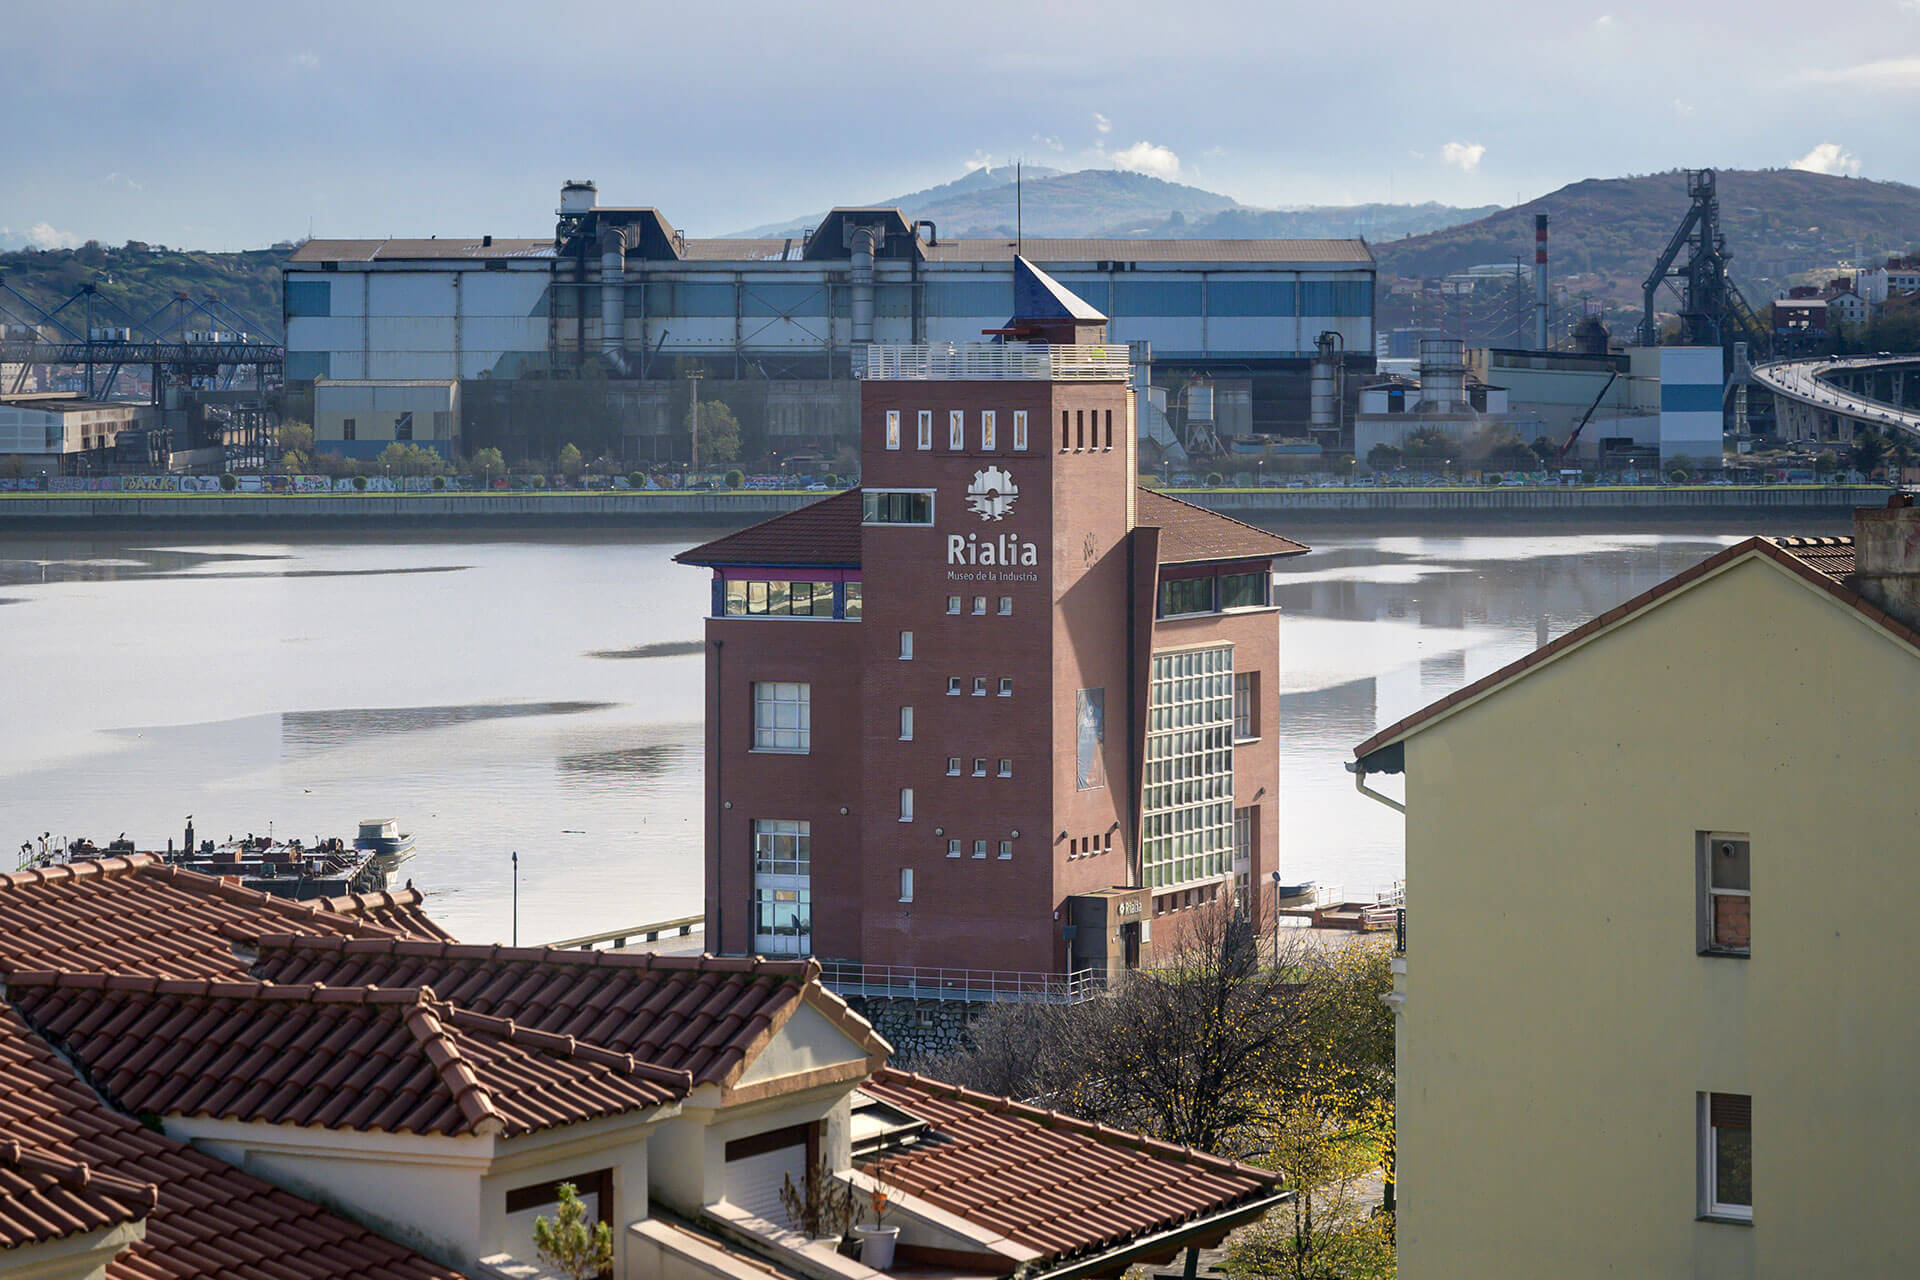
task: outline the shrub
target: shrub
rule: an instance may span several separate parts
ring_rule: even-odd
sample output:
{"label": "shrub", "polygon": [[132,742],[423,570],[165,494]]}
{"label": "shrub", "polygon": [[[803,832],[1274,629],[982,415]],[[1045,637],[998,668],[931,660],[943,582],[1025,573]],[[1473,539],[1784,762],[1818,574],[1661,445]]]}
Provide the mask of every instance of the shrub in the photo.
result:
{"label": "shrub", "polygon": [[222,490],[226,492],[232,492],[236,490],[237,486],[237,478],[230,473],[223,473],[220,477],[219,483]]}
{"label": "shrub", "polygon": [[1224,478],[1219,472],[1210,472],[1204,477],[1204,482],[1207,487],[1220,487],[1224,482]]}
{"label": "shrub", "polygon": [[637,470],[629,473],[627,478],[631,487],[635,489],[644,489],[646,486],[646,479],[644,474]]}
{"label": "shrub", "polygon": [[724,480],[727,488],[736,490],[742,487],[744,480],[744,474],[739,469],[733,469],[726,472]]}
{"label": "shrub", "polygon": [[432,488],[435,490],[444,490],[446,487],[446,477],[439,475],[435,475],[432,479]]}
{"label": "shrub", "polygon": [[367,487],[367,479],[365,476],[357,475],[352,478],[353,487],[357,491],[364,491]]}
{"label": "shrub", "polygon": [[534,474],[529,476],[527,482],[530,488],[537,490],[543,490],[547,488],[547,477],[542,474]]}
{"label": "shrub", "polygon": [[1676,484],[1681,484],[1686,482],[1688,478],[1688,473],[1684,470],[1676,468],[1670,472],[1668,477],[1670,481]]}
{"label": "shrub", "polygon": [[830,488],[836,488],[840,486],[840,479],[835,473],[829,472],[822,477],[822,482]]}

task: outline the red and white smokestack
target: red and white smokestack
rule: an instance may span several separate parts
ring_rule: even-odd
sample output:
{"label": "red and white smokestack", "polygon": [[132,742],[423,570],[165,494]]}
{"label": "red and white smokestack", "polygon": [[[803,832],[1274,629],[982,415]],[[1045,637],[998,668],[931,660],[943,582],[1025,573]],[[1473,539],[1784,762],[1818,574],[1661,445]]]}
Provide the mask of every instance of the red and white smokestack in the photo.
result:
{"label": "red and white smokestack", "polygon": [[1541,351],[1548,350],[1548,214],[1536,214],[1534,219],[1536,244],[1535,261],[1535,349]]}

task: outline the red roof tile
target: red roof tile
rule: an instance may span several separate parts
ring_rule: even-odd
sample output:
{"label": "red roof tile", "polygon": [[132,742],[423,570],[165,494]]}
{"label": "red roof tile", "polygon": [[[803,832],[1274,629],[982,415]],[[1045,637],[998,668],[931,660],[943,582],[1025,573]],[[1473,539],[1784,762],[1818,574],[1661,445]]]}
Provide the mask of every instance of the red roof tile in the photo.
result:
{"label": "red roof tile", "polygon": [[1137,494],[1137,525],[1160,527],[1159,563],[1176,564],[1245,558],[1294,556],[1305,553],[1311,548],[1260,528],[1160,492],[1142,487]]}
{"label": "red roof tile", "polygon": [[0,1141],[0,1249],[109,1229],[144,1219],[157,1205],[158,1190],[152,1183],[133,1181],[97,1171],[85,1163],[62,1157],[45,1149],[9,1140]]}
{"label": "red roof tile", "polygon": [[323,987],[91,974],[16,973],[7,979],[7,995],[37,1033],[68,1055],[117,1108],[131,1114],[185,1115],[279,1124],[438,1134],[518,1134],[671,1103],[692,1087],[689,1075],[638,1063],[630,1056],[451,1007],[419,988]]}
{"label": "red roof tile", "polygon": [[887,1184],[1056,1259],[1098,1250],[1267,1198],[1278,1192],[1279,1176],[1263,1170],[888,1068],[862,1086],[864,1091],[929,1122],[932,1138],[866,1168]]}
{"label": "red roof tile", "polygon": [[819,971],[814,962],[464,945],[393,939],[337,939],[291,936],[262,938],[253,971],[261,978],[280,984],[321,983],[331,986],[431,987],[440,998],[463,1009],[513,1020],[516,1024],[596,1044],[657,1066],[689,1072],[694,1083],[730,1083],[744,1064],[806,998],[873,1053],[887,1050],[868,1024],[811,981]]}
{"label": "red roof tile", "polygon": [[0,1131],[124,1184],[150,1184],[158,1190],[143,1239],[123,1250],[107,1268],[107,1280],[235,1280],[239,1277],[270,1277],[274,1280],[335,1280],[348,1275],[369,1280],[458,1280],[458,1274],[319,1206],[274,1187],[180,1141],[151,1130],[108,1107],[8,1006],[0,1003]]}
{"label": "red roof tile", "polygon": [[[1517,660],[1415,712],[1367,739],[1353,750],[1357,761],[1396,743],[1460,705],[1476,699],[1590,639],[1613,626],[1740,559],[1757,554],[1769,558],[1824,591],[1829,597],[1881,626],[1916,649],[1920,649],[1920,632],[1891,616],[1843,585],[1835,571],[1840,563],[1839,539],[1769,538],[1751,537],[1727,548],[1592,619]],[[1846,563],[1851,573],[1851,539],[1847,539]]]}
{"label": "red roof tile", "polygon": [[852,489],[751,526],[676,555],[675,562],[708,566],[750,565],[828,567],[857,567],[861,561],[861,498],[859,489]]}
{"label": "red roof tile", "polygon": [[[165,864],[150,854],[135,854],[0,875],[0,974],[24,970],[149,974],[178,977],[245,976],[245,965],[234,955],[234,945],[264,933],[306,933],[337,937],[396,937],[395,931],[341,907],[338,898],[329,904],[297,903]],[[417,908],[417,894],[397,895],[385,914],[394,919]]]}

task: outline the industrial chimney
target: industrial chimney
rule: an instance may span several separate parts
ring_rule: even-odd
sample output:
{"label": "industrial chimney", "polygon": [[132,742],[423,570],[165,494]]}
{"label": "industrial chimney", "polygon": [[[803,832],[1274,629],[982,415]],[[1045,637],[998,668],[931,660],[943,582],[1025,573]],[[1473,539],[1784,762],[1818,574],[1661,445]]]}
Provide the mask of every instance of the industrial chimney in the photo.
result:
{"label": "industrial chimney", "polygon": [[1541,213],[1534,218],[1536,244],[1535,261],[1535,349],[1543,352],[1549,349],[1548,332],[1548,215]]}

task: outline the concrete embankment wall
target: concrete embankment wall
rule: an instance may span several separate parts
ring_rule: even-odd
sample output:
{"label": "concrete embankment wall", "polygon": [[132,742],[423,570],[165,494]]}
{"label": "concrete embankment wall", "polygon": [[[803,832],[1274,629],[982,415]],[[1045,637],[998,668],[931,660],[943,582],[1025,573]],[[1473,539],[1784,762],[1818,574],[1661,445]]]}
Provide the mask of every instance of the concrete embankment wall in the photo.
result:
{"label": "concrete embankment wall", "polygon": [[[753,492],[667,493],[329,494],[321,495],[0,495],[0,530],[83,531],[132,528],[267,529],[441,528],[539,526],[618,527],[672,524],[704,527],[741,526],[821,499],[821,493]],[[1716,520],[1754,516],[1786,533],[1796,520],[1843,517],[1856,506],[1883,505],[1890,491],[1882,486],[1678,486],[1655,488],[1248,490],[1175,491],[1178,497],[1253,522],[1408,524],[1486,523],[1504,520],[1617,524],[1631,520]]]}

